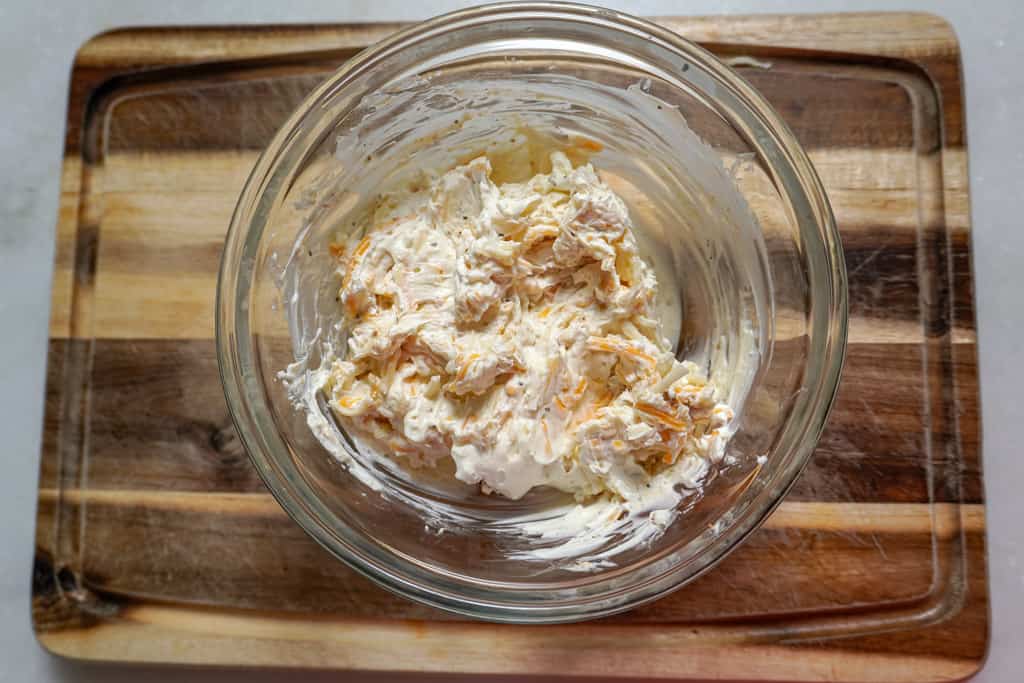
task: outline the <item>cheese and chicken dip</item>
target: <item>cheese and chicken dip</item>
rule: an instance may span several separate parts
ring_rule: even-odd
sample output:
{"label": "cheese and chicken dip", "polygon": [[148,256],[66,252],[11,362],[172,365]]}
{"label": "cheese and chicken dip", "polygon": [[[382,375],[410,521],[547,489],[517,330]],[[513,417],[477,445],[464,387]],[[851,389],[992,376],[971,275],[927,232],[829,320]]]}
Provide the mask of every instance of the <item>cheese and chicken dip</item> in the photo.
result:
{"label": "cheese and chicken dip", "polygon": [[360,228],[330,245],[339,281],[337,329],[344,346],[320,374],[318,388],[341,427],[384,456],[422,472],[446,462],[456,478],[485,492],[517,499],[536,487],[549,486],[573,494],[580,503],[598,498],[628,504],[647,498],[676,500],[669,493],[679,485],[695,489],[723,457],[734,415],[695,363],[677,360],[656,313],[657,277],[640,253],[627,207],[587,162],[574,167],[565,153],[550,154],[550,170],[521,182],[496,182],[487,155],[380,197]]}

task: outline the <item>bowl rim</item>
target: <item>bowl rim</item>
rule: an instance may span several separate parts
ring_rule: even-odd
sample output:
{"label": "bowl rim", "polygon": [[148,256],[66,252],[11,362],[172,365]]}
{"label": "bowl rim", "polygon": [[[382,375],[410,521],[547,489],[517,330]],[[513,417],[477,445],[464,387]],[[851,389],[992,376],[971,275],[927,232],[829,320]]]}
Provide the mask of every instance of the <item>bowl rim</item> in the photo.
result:
{"label": "bowl rim", "polygon": [[[303,530],[340,561],[389,590],[416,601],[467,616],[500,622],[525,623],[558,623],[594,618],[624,611],[663,596],[700,576],[744,541],[776,508],[810,459],[836,395],[846,353],[848,314],[847,274],[838,230],[820,177],[785,122],[752,86],[709,52],[668,29],[629,14],[589,5],[561,2],[503,2],[462,9],[407,27],[352,57],[310,93],[277,132],[249,174],[231,219],[218,274],[216,305],[216,346],[220,376],[231,419],[258,473],[278,503]],[[344,538],[318,521],[317,504],[292,493],[302,483],[278,468],[270,452],[286,446],[277,431],[261,429],[261,411],[271,414],[264,404],[248,308],[253,286],[251,275],[263,230],[252,233],[252,220],[289,151],[302,139],[301,125],[321,103],[351,80],[410,44],[456,30],[466,30],[501,19],[538,17],[583,22],[655,41],[698,66],[740,104],[777,153],[770,170],[788,167],[795,191],[806,199],[806,218],[799,221],[801,238],[822,251],[824,267],[816,267],[809,258],[809,285],[820,305],[811,307],[811,336],[825,342],[822,351],[809,354],[807,374],[819,381],[793,401],[807,406],[798,431],[790,436],[786,465],[775,475],[772,489],[761,492],[723,533],[699,553],[708,556],[693,570],[679,564],[642,583],[569,604],[522,599],[522,595],[484,589],[471,595],[437,575],[428,575],[395,553],[352,538]]]}

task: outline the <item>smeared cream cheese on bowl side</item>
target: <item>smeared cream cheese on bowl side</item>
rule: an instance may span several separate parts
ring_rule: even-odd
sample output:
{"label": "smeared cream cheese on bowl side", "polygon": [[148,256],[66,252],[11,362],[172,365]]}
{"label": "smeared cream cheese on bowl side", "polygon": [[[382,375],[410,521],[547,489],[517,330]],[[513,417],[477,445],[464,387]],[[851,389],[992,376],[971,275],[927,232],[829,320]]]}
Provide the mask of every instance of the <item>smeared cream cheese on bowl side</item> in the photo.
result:
{"label": "smeared cream cheese on bowl side", "polygon": [[[682,315],[671,249],[660,248],[667,236],[642,231],[612,184],[624,179],[587,161],[601,146],[593,137],[559,129],[557,136],[536,132],[527,111],[519,111],[515,130],[494,130],[506,143],[481,145],[492,122],[462,114],[443,153],[426,154],[435,141],[428,136],[412,144],[422,150],[417,168],[396,170],[353,199],[330,199],[351,205],[338,226],[313,213],[281,277],[297,360],[280,375],[317,438],[350,472],[381,493],[422,509],[426,524],[441,533],[459,509],[444,504],[466,489],[512,500],[551,489],[568,494],[491,520],[495,530],[533,540],[509,559],[558,563],[575,572],[613,566],[615,555],[656,538],[670,524],[685,523],[680,501],[698,494],[706,478],[722,465],[758,355],[756,330],[744,329],[731,340],[734,363],[710,362],[706,349],[696,348],[682,360],[676,358]],[[716,156],[709,150],[698,166],[710,164],[713,184],[730,182]],[[638,85],[625,92],[644,107],[654,102]],[[304,265],[297,256],[316,244],[316,259]],[[743,220],[754,220],[741,205],[733,209]],[[424,492],[442,492],[441,499],[420,496]]]}

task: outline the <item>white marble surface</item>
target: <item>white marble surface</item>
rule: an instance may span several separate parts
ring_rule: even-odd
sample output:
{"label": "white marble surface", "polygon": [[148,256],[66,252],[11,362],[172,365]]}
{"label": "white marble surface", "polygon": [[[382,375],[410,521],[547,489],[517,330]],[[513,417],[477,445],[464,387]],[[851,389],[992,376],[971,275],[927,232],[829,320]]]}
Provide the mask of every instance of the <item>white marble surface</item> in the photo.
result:
{"label": "white marble surface", "polygon": [[[91,35],[116,26],[158,24],[381,21],[419,19],[466,4],[452,0],[222,0],[218,2],[144,2],[137,0],[3,0],[0,4],[0,258],[0,432],[4,437],[4,470],[0,486],[0,681],[135,681],[144,673],[148,680],[243,681],[248,683],[290,679],[285,674],[269,672],[161,670],[74,664],[51,657],[35,644],[29,622],[29,591],[52,257],[69,69],[74,50]],[[848,0],[646,0],[638,2],[608,1],[609,5],[638,14],[700,14],[917,9],[935,12],[950,20],[961,40],[966,78],[974,257],[977,287],[993,623],[990,660],[977,681],[1020,681],[1024,664],[1024,524],[1024,498],[1018,490],[1024,481],[1024,462],[1015,430],[1024,416],[1018,390],[1024,382],[1024,310],[1024,232],[1020,207],[1024,174],[1024,149],[1016,126],[1024,119],[1024,47],[1024,4],[1016,0],[878,0],[863,2]],[[307,680],[336,680],[336,674],[302,676]]]}

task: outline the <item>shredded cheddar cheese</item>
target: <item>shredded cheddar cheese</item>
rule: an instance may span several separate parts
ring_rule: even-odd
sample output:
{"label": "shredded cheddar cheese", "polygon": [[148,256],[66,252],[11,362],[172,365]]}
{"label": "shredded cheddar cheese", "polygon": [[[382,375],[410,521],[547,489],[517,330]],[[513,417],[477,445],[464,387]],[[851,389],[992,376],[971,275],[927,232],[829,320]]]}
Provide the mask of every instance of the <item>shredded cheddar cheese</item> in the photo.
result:
{"label": "shredded cheddar cheese", "polygon": [[[338,260],[340,332],[345,351],[331,368],[329,402],[342,426],[390,456],[423,468],[452,459],[457,479],[514,499],[537,486],[552,486],[585,498],[603,494],[628,499],[638,493],[632,489],[663,475],[688,481],[703,469],[692,457],[709,463],[722,456],[730,433],[731,409],[715,401],[714,389],[693,363],[677,360],[659,329],[654,307],[657,285],[653,270],[640,255],[627,208],[587,164],[574,167],[563,153],[551,155],[551,171],[520,182],[498,184],[489,159],[475,158],[432,180],[377,197],[351,238],[329,243],[330,254]],[[577,138],[575,149],[600,152],[600,142]]]}

